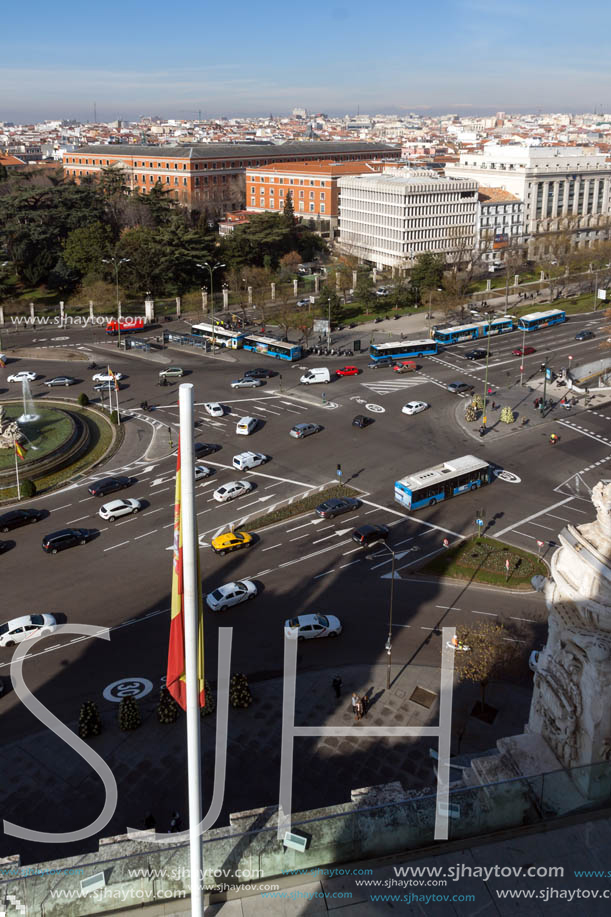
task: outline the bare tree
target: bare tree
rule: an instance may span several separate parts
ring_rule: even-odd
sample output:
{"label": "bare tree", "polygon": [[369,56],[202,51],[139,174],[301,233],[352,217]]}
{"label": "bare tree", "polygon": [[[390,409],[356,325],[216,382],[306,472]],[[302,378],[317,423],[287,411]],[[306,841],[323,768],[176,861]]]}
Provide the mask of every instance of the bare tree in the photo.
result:
{"label": "bare tree", "polygon": [[459,682],[468,681],[479,684],[481,712],[485,710],[485,695],[486,689],[491,680],[504,674],[519,652],[519,644],[513,640],[504,626],[486,621],[471,626],[462,625],[457,628],[457,636],[460,643],[470,648],[466,651],[456,653],[456,665]]}

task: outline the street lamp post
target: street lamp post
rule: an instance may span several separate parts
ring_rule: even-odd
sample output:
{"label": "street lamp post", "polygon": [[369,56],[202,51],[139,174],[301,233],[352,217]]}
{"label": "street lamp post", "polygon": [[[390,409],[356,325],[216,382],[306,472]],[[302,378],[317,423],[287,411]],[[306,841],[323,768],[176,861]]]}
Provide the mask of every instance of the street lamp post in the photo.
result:
{"label": "street lamp post", "polygon": [[387,670],[386,689],[390,690],[391,676],[392,652],[392,630],[393,606],[396,553],[385,541],[373,542],[386,549],[392,556],[391,575],[388,634],[385,646],[388,658],[387,665]]}
{"label": "street lamp post", "polygon": [[523,386],[524,362],[525,338],[526,331],[526,327],[523,328],[522,352],[520,371],[521,372],[520,381],[520,385]]}
{"label": "street lamp post", "polygon": [[486,428],[487,418],[486,408],[487,404],[488,380],[489,357],[490,355],[491,324],[493,313],[486,313],[488,324],[487,346],[486,355],[483,403],[483,411],[482,424]]}
{"label": "street lamp post", "polygon": [[214,317],[214,304],[213,281],[213,272],[217,270],[225,267],[225,264],[218,264],[211,266],[207,261],[202,263],[196,263],[196,266],[209,272],[210,280],[211,315],[212,335],[212,347],[214,352],[215,346]]}
{"label": "street lamp post", "polygon": [[119,283],[118,279],[120,266],[124,263],[128,263],[131,259],[127,258],[122,258],[118,259],[116,255],[115,255],[107,259],[102,259],[103,263],[113,264],[115,272],[116,290],[117,316],[117,321],[118,341],[117,345],[120,349],[121,338],[120,319],[119,287]]}

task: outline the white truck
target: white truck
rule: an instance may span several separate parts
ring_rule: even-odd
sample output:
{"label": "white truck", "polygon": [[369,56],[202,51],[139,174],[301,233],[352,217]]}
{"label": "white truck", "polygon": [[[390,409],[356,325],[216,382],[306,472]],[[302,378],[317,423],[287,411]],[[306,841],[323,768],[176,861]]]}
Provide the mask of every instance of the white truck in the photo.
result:
{"label": "white truck", "polygon": [[233,457],[232,462],[233,467],[240,471],[249,470],[267,462],[269,457],[261,453],[246,451]]}
{"label": "white truck", "polygon": [[320,367],[322,368],[310,368],[305,374],[300,377],[300,384],[330,383],[330,373],[328,368]]}

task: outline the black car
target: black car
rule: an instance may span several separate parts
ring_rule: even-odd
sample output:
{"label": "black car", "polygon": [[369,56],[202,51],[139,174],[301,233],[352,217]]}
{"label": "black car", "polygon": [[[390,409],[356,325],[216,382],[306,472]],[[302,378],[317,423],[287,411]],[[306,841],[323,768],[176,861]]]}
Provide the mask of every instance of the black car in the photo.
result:
{"label": "black car", "polygon": [[391,532],[386,525],[368,524],[362,526],[353,532],[351,537],[354,542],[365,547],[380,540],[386,540]]}
{"label": "black car", "polygon": [[355,510],[361,505],[359,500],[354,498],[332,498],[319,505],[315,510],[316,514],[323,518],[332,518],[343,513]]}
{"label": "black car", "polygon": [[272,378],[277,375],[276,371],[271,370],[266,368],[253,368],[255,369],[246,370],[243,375],[247,378]]}
{"label": "black car", "polygon": [[595,337],[594,333],[591,331],[586,329],[579,332],[575,335],[575,340],[580,341],[587,340],[591,339]]}
{"label": "black car", "polygon": [[474,360],[485,359],[487,355],[487,351],[484,349],[474,349],[465,353],[465,357],[469,360]]}
{"label": "black car", "polygon": [[89,541],[93,534],[90,530],[78,528],[69,528],[52,533],[44,537],[42,541],[42,548],[46,553],[55,554],[62,550],[77,545],[83,545]]}
{"label": "black car", "polygon": [[352,421],[352,425],[360,428],[364,428],[374,422],[372,418],[366,415],[360,414],[354,417]]}
{"label": "black car", "polygon": [[12,547],[14,543],[11,541],[4,541],[0,540],[0,554],[1,554],[7,551]]}
{"label": "black car", "polygon": [[33,509],[15,509],[0,516],[0,532],[6,532],[30,523],[37,522],[45,516],[44,512]]}
{"label": "black car", "polygon": [[383,358],[374,362],[368,363],[368,368],[374,369],[381,368],[392,367],[396,361],[392,358],[388,357],[389,358]]}
{"label": "black car", "polygon": [[106,496],[106,495],[128,487],[133,483],[133,479],[130,477],[118,476],[120,477],[111,477],[102,479],[93,483],[88,489],[89,494],[93,496]]}
{"label": "black car", "polygon": [[196,442],[194,445],[194,452],[196,456],[200,457],[208,455],[217,451],[220,449],[220,445]]}

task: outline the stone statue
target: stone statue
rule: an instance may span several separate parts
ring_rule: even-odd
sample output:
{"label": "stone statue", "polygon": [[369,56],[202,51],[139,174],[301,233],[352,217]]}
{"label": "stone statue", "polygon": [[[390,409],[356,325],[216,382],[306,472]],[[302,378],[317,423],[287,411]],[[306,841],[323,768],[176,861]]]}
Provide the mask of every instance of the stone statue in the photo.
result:
{"label": "stone statue", "polygon": [[23,442],[25,438],[20,429],[16,421],[6,420],[4,407],[0,405],[0,448],[13,448],[15,442],[19,443]]}

